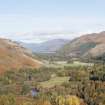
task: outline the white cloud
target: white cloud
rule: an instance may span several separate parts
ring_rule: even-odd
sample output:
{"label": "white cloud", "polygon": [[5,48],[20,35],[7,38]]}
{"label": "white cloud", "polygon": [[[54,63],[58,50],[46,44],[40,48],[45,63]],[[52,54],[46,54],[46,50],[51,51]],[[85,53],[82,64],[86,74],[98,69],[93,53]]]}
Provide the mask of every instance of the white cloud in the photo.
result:
{"label": "white cloud", "polygon": [[[7,38],[18,41],[23,41],[29,43],[31,42],[38,43],[49,40],[54,39],[63,38],[68,39],[72,39],[81,35],[89,33],[104,31],[105,29],[105,20],[101,18],[97,18],[81,17],[75,17],[77,18],[69,17],[60,17],[52,18],[54,17],[47,18],[43,18],[43,20],[40,16],[40,18],[27,17],[29,18],[24,19],[26,18],[21,19],[22,24],[20,24],[19,25],[21,29],[22,31],[22,26],[25,31],[23,32],[19,30],[18,29],[19,27],[16,27],[15,26],[15,21],[9,21],[12,23],[13,22],[14,24],[15,30],[17,28],[17,31],[13,32],[3,33],[0,34],[0,37]],[[4,24],[5,23],[4,27],[7,24],[8,28],[10,28],[10,30],[14,30],[13,27],[9,27],[9,25],[10,23],[2,22],[0,23]],[[25,28],[24,24],[27,24]],[[26,30],[30,32],[25,32]],[[16,16],[15,19],[16,20],[17,20]],[[29,30],[26,29],[30,28],[29,29]],[[13,18],[15,17],[11,17]],[[27,21],[28,19],[28,23]],[[18,23],[17,21],[16,23]],[[22,21],[23,20],[25,21]]]}

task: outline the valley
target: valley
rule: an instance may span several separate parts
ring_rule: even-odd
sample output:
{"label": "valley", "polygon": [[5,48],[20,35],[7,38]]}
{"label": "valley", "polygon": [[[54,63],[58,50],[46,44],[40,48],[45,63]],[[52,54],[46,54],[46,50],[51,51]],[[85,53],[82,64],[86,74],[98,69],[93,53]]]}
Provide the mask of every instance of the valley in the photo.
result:
{"label": "valley", "polygon": [[[0,78],[0,105],[104,105],[105,103],[105,74],[104,53],[104,47],[99,47],[99,49],[102,49],[101,53],[95,50],[98,50],[98,46],[102,45],[103,46],[104,42],[101,37],[105,36],[104,32],[101,32],[103,33],[92,35],[94,36],[88,35],[75,39],[69,43],[64,45],[62,45],[62,47],[52,54],[45,53],[33,53],[30,50],[23,47],[19,44],[10,40],[0,39],[0,44],[1,42],[0,49],[0,73],[1,71]],[[99,38],[98,35],[102,35]],[[82,51],[80,52],[77,54],[78,51]],[[92,54],[94,55],[96,56],[92,56]],[[89,53],[89,55],[86,54]]]}

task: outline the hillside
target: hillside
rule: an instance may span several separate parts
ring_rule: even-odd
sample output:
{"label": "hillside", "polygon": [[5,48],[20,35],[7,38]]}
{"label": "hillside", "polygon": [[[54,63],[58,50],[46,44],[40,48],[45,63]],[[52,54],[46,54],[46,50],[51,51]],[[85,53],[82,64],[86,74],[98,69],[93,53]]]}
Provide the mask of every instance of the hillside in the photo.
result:
{"label": "hillside", "polygon": [[32,53],[27,50],[23,48],[16,43],[11,41],[11,40],[4,39],[0,39],[0,73],[2,73],[8,70],[11,70],[23,68],[35,68],[40,67],[41,63],[38,61],[32,58],[31,54]]}
{"label": "hillside", "polygon": [[68,42],[70,42],[68,40],[64,39],[55,39],[51,40],[37,44],[33,43],[21,43],[22,46],[31,50],[32,52],[37,53],[53,53],[60,49],[62,46]]}
{"label": "hillside", "polygon": [[87,57],[85,56],[97,57],[102,56],[105,52],[105,32],[100,32],[102,33],[96,33],[84,35],[80,37],[73,40],[67,44],[62,47],[57,53],[58,54],[63,56],[78,57],[85,57],[83,56]]}

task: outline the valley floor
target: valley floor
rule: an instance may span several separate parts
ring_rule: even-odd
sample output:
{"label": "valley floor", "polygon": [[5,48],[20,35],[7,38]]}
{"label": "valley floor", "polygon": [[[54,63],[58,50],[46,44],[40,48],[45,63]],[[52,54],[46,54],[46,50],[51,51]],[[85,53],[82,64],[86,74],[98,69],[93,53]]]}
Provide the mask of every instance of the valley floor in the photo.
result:
{"label": "valley floor", "polygon": [[[48,65],[38,69],[25,69],[17,71],[9,71],[0,77],[0,101],[1,105],[14,105],[16,102],[16,105],[104,105],[105,103],[105,79],[104,77],[105,73],[105,69],[103,65],[99,64],[85,63],[77,61],[72,63],[58,62],[48,63],[46,64]],[[9,104],[7,104],[9,99]]]}

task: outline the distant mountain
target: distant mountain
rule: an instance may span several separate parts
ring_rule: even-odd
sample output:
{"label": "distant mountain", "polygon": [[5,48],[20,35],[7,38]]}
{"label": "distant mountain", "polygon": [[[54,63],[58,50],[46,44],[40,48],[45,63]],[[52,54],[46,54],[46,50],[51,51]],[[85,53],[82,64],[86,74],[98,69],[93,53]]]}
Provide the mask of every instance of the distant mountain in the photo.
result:
{"label": "distant mountain", "polygon": [[73,57],[90,57],[88,56],[95,57],[99,57],[105,54],[105,32],[100,32],[102,33],[96,33],[84,35],[71,41],[62,47],[57,53],[59,55]]}
{"label": "distant mountain", "polygon": [[28,43],[21,43],[22,46],[29,49],[33,52],[38,53],[53,53],[60,49],[62,46],[69,42],[69,40],[63,39],[53,39],[55,40],[51,40],[38,44],[32,43],[26,44]]}
{"label": "distant mountain", "polygon": [[15,70],[29,68],[36,68],[41,66],[41,62],[40,62],[32,57],[32,53],[27,50],[16,43],[10,40],[4,39],[0,39],[0,74],[3,73],[8,70]]}

